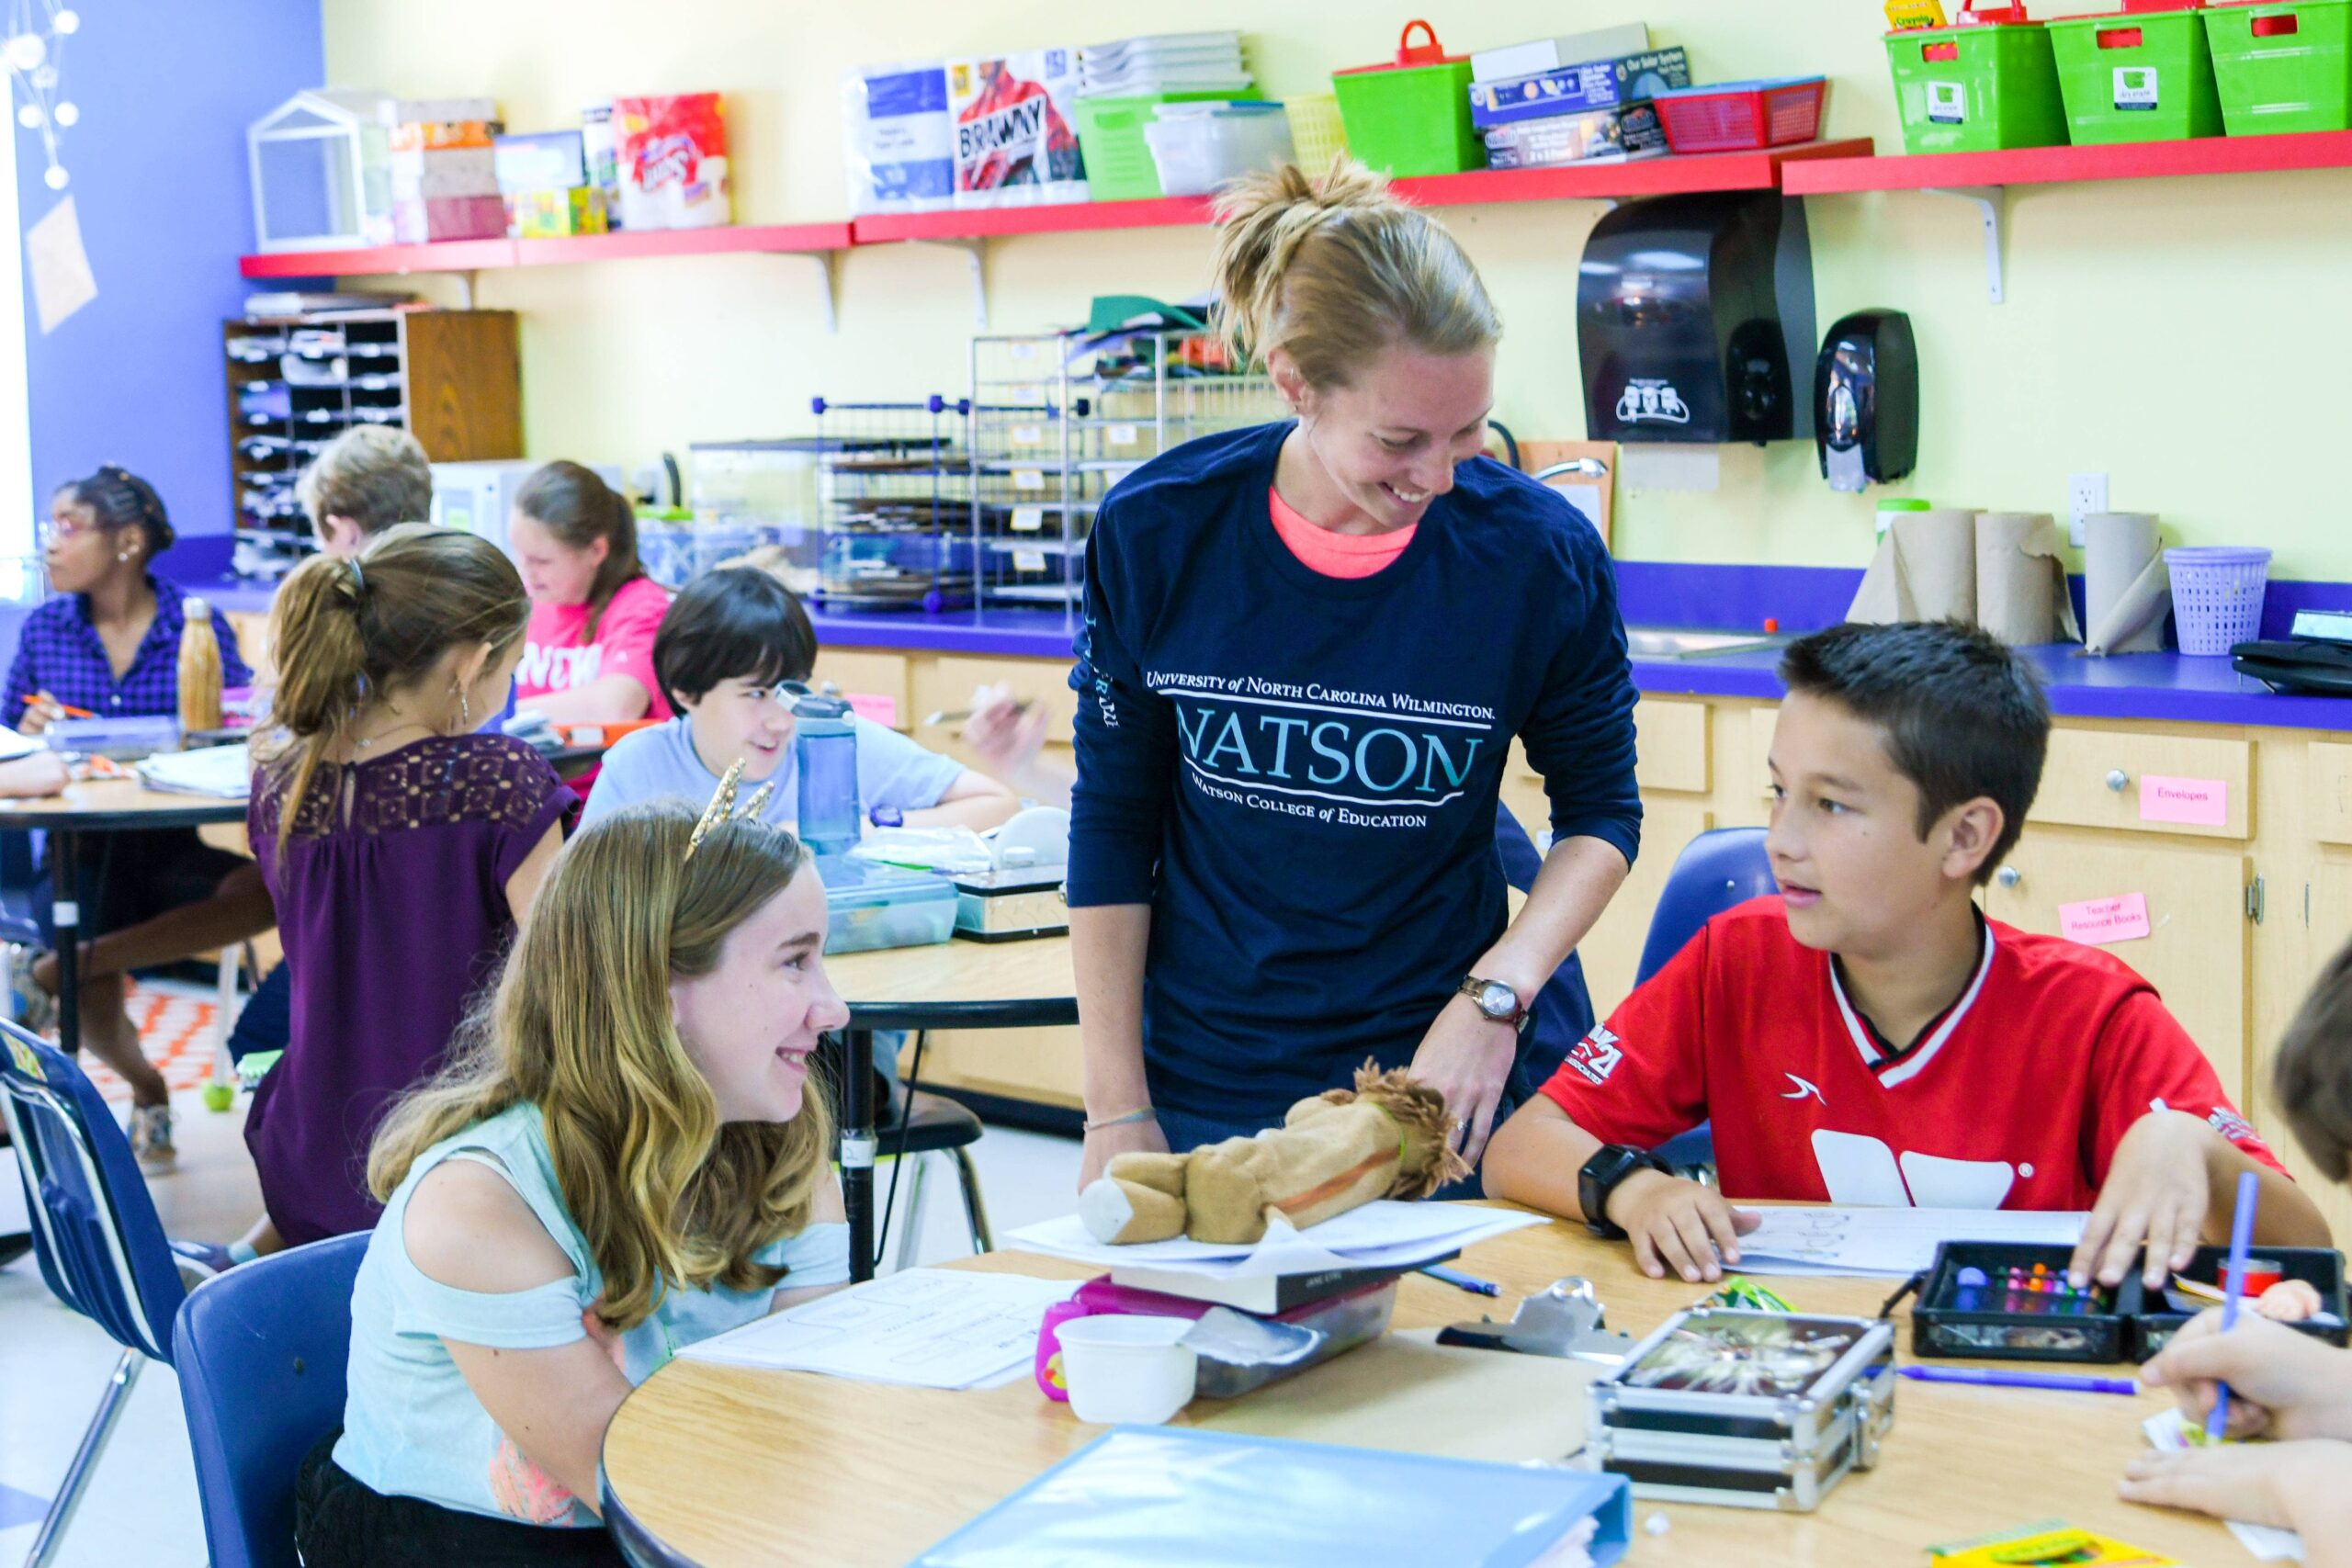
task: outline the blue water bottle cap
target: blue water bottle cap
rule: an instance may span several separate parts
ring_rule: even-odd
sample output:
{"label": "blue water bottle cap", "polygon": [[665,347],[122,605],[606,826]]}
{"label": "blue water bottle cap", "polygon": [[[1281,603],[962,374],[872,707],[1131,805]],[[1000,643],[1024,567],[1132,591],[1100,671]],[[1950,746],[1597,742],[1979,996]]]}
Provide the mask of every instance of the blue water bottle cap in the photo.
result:
{"label": "blue water bottle cap", "polygon": [[869,815],[869,820],[876,828],[899,828],[904,826],[904,812],[899,808],[888,806],[877,806],[872,809]]}

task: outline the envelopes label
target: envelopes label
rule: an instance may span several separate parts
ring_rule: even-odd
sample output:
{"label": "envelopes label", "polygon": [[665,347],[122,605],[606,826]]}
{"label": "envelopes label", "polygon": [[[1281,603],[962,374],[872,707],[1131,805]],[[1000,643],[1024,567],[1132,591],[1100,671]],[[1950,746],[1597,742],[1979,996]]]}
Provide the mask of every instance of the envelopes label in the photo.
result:
{"label": "envelopes label", "polygon": [[2062,935],[2070,940],[2092,945],[2104,945],[2149,937],[2152,930],[2145,894],[2131,893],[2114,897],[2060,905],[2057,909]]}
{"label": "envelopes label", "polygon": [[2149,775],[2141,777],[2140,817],[2144,821],[2221,827],[2226,825],[2228,817],[2228,784],[2224,780]]}
{"label": "envelopes label", "polygon": [[899,704],[896,698],[888,694],[852,693],[845,695],[844,700],[855,716],[886,728],[895,728],[899,722]]}

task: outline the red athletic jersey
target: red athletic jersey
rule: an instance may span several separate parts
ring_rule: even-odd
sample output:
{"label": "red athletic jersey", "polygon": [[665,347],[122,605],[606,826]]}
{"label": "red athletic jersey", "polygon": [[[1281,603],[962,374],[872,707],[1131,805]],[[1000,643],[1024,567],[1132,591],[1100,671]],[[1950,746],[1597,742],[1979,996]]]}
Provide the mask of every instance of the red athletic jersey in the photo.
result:
{"label": "red athletic jersey", "polygon": [[1984,921],[1984,957],[1962,996],[1905,1051],[1889,1045],[1849,1003],[1829,953],[1803,947],[1791,933],[1781,897],[1769,896],[1719,915],[1572,1052],[1543,1091],[1602,1142],[1651,1146],[1712,1118],[1720,1184],[1727,1196],[1887,1206],[2084,1210],[2092,1207],[2119,1140],[2156,1102],[2205,1119],[2247,1155],[2276,1168],[2276,1156],[2227,1101],[2207,1060],[2143,978],[2103,950]]}

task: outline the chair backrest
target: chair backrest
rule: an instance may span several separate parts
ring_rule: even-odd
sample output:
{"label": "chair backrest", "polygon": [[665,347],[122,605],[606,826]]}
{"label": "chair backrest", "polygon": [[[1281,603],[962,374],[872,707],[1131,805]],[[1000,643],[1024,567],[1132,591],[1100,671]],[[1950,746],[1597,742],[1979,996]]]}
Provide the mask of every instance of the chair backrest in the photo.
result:
{"label": "chair backrest", "polygon": [[1636,984],[1645,982],[1668,963],[1711,918],[1750,899],[1778,891],[1765,850],[1766,829],[1754,828],[1714,829],[1696,836],[1679,854],[1654,911],[1637,971]]}
{"label": "chair backrest", "polygon": [[40,1270],[51,1290],[70,1306],[96,1321],[118,1343],[168,1364],[172,1361],[174,1319],[186,1294],[174,1255],[127,1139],[94,1085],[65,1055],[17,1025],[0,1019],[0,1100],[21,1170]]}
{"label": "chair backrest", "polygon": [[178,1370],[213,1568],[295,1568],[294,1495],[298,1468],[310,1449],[342,1420],[345,1396],[352,1292],[369,1235],[362,1232],[300,1247],[231,1269],[188,1294],[177,1322]]}

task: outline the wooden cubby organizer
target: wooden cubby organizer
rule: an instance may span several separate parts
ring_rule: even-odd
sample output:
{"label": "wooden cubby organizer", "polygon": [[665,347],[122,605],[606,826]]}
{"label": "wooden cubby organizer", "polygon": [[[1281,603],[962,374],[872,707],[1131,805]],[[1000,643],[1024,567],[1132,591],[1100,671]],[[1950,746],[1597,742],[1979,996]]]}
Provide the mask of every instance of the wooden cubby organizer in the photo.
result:
{"label": "wooden cubby organizer", "polygon": [[522,457],[518,319],[513,311],[408,309],[237,318],[223,323],[238,570],[244,575],[278,576],[311,549],[310,525],[294,498],[295,479],[328,440],[359,423],[378,423],[406,429],[435,463]]}

